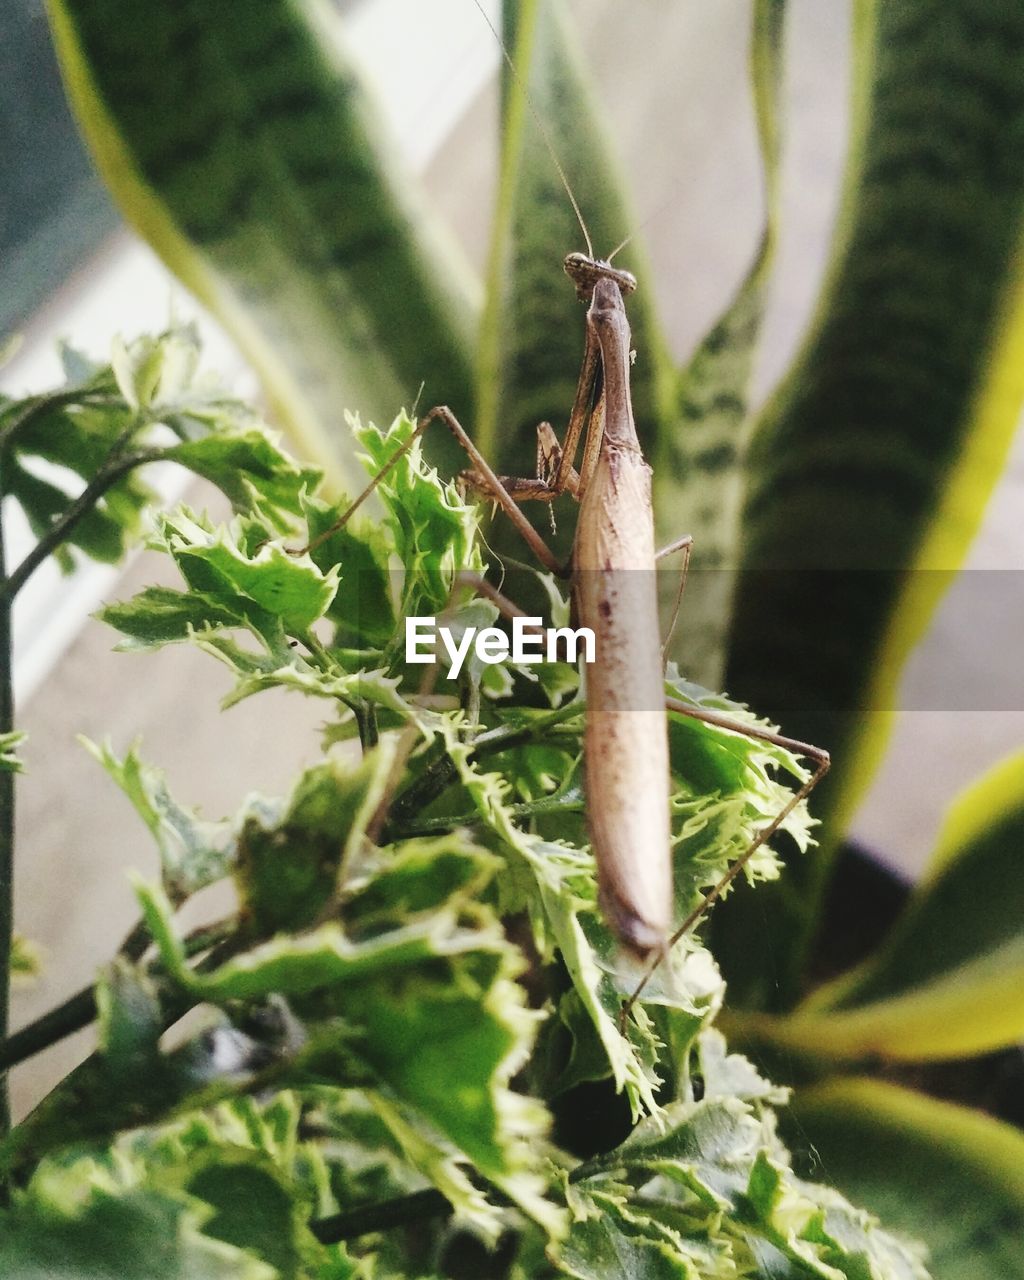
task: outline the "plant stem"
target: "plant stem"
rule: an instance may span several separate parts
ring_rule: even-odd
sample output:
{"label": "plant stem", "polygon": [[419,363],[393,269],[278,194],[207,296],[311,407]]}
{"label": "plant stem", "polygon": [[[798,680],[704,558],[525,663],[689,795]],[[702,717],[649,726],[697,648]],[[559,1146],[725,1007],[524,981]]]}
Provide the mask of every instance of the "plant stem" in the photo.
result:
{"label": "plant stem", "polygon": [[[89,1025],[96,1017],[96,986],[89,985],[0,1043],[0,1071],[5,1071]],[[186,954],[190,956],[206,950],[232,936],[235,921],[227,920],[195,930],[184,942]],[[131,961],[140,959],[151,940],[144,922],[140,921],[127,936],[118,951],[118,955]]]}
{"label": "plant stem", "polygon": [[430,1188],[395,1199],[336,1214],[326,1218],[311,1221],[309,1227],[321,1244],[337,1243],[393,1227],[444,1215],[450,1215],[453,1207],[440,1191]]}
{"label": "plant stem", "polygon": [[[443,754],[431,763],[418,778],[397,796],[390,807],[383,837],[386,841],[395,838],[395,833],[407,826],[431,803],[458,779],[458,769],[448,754]],[[477,737],[469,759],[472,764],[484,757],[528,742],[564,721],[583,714],[582,703],[570,702],[552,712],[523,724],[493,729]]]}
{"label": "plant stem", "polygon": [[[483,820],[479,812],[474,810],[461,814],[421,818],[399,828],[389,827],[388,834],[390,840],[407,839],[428,835],[438,831],[447,831],[454,827],[471,828],[478,826]],[[565,793],[543,796],[537,800],[507,805],[507,811],[511,817],[529,819],[540,815],[563,812],[580,812],[586,807],[581,789]]]}
{"label": "plant stem", "polygon": [[379,744],[379,734],[375,707],[372,704],[360,701],[353,701],[349,704],[354,712],[358,729],[361,745],[364,752],[371,750]]}
{"label": "plant stem", "polygon": [[[13,928],[14,809],[15,799],[14,771],[4,770],[0,772],[0,959],[2,966],[0,977],[0,1037],[6,1039],[9,1026],[10,992],[10,964]],[[2,589],[8,587],[3,522],[0,517],[0,646],[0,733],[10,733],[14,727],[12,630],[12,595]],[[5,1070],[0,1081],[0,1135],[6,1136],[10,1128],[9,1081]],[[4,477],[0,475],[0,501],[5,488]]]}
{"label": "plant stem", "polygon": [[95,987],[90,985],[79,991],[57,1006],[0,1043],[0,1070],[7,1071],[14,1066],[89,1025],[96,1016]]}
{"label": "plant stem", "polygon": [[163,455],[163,450],[153,448],[125,455],[103,467],[27,555],[9,577],[0,577],[0,602],[7,606],[32,574],[69,536],[75,527],[90,511],[102,495],[128,472],[143,464],[159,460]]}

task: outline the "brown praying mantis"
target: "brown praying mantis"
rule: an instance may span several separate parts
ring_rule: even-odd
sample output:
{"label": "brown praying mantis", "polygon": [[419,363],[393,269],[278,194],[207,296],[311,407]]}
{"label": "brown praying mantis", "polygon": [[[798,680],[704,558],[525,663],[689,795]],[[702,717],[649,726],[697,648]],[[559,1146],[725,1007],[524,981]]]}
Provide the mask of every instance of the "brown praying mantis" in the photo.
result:
{"label": "brown praying mantis", "polygon": [[[650,469],[639,446],[630,397],[630,330],[623,299],[637,287],[634,276],[588,254],[571,253],[563,264],[581,300],[588,302],[584,355],[563,445],[546,422],[538,426],[538,465],[535,477],[497,476],[448,406],[436,406],[420,419],[413,433],[328,532],[345,522],[434,420],[443,421],[473,464],[462,478],[503,510],[544,567],[569,582],[575,625],[591,628],[596,639],[596,660],[587,667],[583,757],[588,829],[596,864],[600,905],[610,928],[625,950],[649,967],[624,1009],[628,1011],[660,960],[726,890],[824,775],[831,761],[823,749],[665,695],[656,580],[656,561],[677,551],[685,553],[680,592],[693,539],[686,535],[656,552]],[[671,782],[667,716],[692,718],[739,735],[778,745],[813,761],[814,770],[674,932],[670,811]],[[567,491],[581,504],[570,558],[564,565],[525,516],[519,504],[530,499],[548,502]],[[486,583],[475,584],[509,616],[522,612]],[[579,470],[573,465],[583,439],[583,456]]]}
{"label": "brown praying mantis", "polygon": [[[624,949],[648,967],[623,1009],[624,1019],[662,958],[723,894],[823,777],[831,762],[826,750],[665,695],[664,650],[660,640],[656,561],[682,551],[678,608],[693,541],[687,534],[659,551],[655,547],[651,468],[643,456],[633,417],[630,388],[631,348],[625,298],[637,288],[634,276],[594,256],[581,210],[541,119],[529,105],[580,224],[589,252],[569,253],[563,264],[580,300],[588,303],[583,359],[563,443],[546,422],[538,425],[537,473],[532,477],[497,476],[448,406],[435,406],[419,421],[413,433],[329,531],[344,523],[434,420],[443,421],[473,464],[461,478],[502,509],[544,567],[569,583],[574,626],[590,628],[595,638],[596,660],[586,670],[583,758],[587,821],[597,872],[599,902],[607,924]],[[698,720],[731,733],[780,746],[813,762],[812,770],[775,817],[762,828],[730,868],[674,930],[671,810],[668,716]],[[569,562],[562,563],[523,513],[519,504],[533,500],[549,503],[567,491],[580,503]],[[485,581],[473,584],[509,617],[522,616],[522,611]],[[514,76],[517,71],[498,33],[482,11]],[[574,466],[582,440],[583,454],[579,470]]]}

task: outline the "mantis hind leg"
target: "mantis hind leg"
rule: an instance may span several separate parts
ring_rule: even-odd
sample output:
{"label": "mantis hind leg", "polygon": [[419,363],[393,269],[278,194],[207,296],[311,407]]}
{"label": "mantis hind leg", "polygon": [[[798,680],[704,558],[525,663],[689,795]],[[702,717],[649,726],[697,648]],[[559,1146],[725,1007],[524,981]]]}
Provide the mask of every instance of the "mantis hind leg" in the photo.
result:
{"label": "mantis hind leg", "polygon": [[683,552],[683,560],[680,568],[677,586],[668,628],[662,644],[662,661],[666,660],[678,620],[683,596],[685,589],[694,540],[692,535],[685,534],[655,552],[655,560],[659,561],[679,552]]}

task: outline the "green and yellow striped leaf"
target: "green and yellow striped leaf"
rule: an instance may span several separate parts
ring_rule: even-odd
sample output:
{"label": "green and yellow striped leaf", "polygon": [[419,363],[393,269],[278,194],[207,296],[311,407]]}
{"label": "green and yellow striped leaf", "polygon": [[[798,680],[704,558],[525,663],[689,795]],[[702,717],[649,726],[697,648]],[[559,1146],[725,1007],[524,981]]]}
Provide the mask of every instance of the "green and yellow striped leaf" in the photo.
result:
{"label": "green and yellow striped leaf", "polygon": [[[566,253],[587,248],[559,170],[561,166],[580,206],[598,257],[607,255],[635,226],[583,66],[562,0],[526,0],[507,11],[506,31],[516,74],[506,73],[501,174],[481,347],[479,436],[485,451],[505,469],[519,472],[534,459],[536,424],[549,420],[561,436],[572,403],[584,345],[584,311],[561,267]],[[633,374],[634,409],[645,448],[651,445],[672,386],[663,340],[654,322],[652,291],[644,286],[642,260],[633,242],[623,254],[620,264],[640,275],[640,287],[628,305],[638,358]]]}
{"label": "green and yellow striped leaf", "polygon": [[[830,748],[836,764],[817,801],[827,849],[834,848],[880,757],[890,724],[902,665],[926,628],[943,591],[963,559],[1002,465],[1024,396],[1024,165],[1024,9],[1010,0],[860,0],[855,7],[855,124],[829,281],[804,351],[758,426],[751,451],[743,523],[742,571],[737,589],[726,683],[731,693],[783,725],[786,732]],[[751,903],[740,895],[716,917],[715,928],[733,994],[745,1002],[791,1003],[827,879],[828,857],[794,861],[781,892],[758,895],[757,918],[768,917],[772,975],[750,945]]]}
{"label": "green and yellow striped leaf", "polygon": [[741,455],[751,379],[778,233],[779,96],[782,82],[785,0],[756,0],[750,50],[751,82],[765,177],[767,213],[755,257],[731,303],[706,336],[679,377],[677,421],[658,435],[655,471],[656,499],[665,542],[680,536],[680,517],[695,540],[693,567],[699,571],[691,577],[685,608],[685,649],[679,646],[674,654],[692,679],[712,689],[720,686],[729,623],[731,570],[736,562],[742,487]]}
{"label": "green and yellow striped leaf", "polygon": [[1024,752],[1007,759],[959,797],[950,810],[931,866],[884,945],[862,966],[818,991],[782,1026],[831,1053],[875,1051],[902,1058],[970,1055],[1014,1044],[1024,1038],[1024,842]]}
{"label": "green and yellow striped leaf", "polygon": [[140,5],[118,0],[49,0],[49,15],[69,95],[99,168],[126,218],[229,331],[261,376],[277,412],[305,452],[332,471],[335,481],[353,473],[349,436],[341,416],[347,408],[386,421],[427,382],[425,394],[469,415],[472,407],[470,352],[477,287],[460,257],[435,228],[412,180],[392,162],[365,91],[344,53],[338,22],[329,6],[297,0],[263,0],[257,11],[243,0]]}
{"label": "green and yellow striped leaf", "polygon": [[848,1078],[799,1092],[782,1117],[799,1173],[827,1182],[882,1219],[888,1228],[925,1241],[929,1251],[927,1267],[934,1280],[1018,1280],[1024,1273],[1024,1136],[1016,1129],[979,1113],[874,1080]]}

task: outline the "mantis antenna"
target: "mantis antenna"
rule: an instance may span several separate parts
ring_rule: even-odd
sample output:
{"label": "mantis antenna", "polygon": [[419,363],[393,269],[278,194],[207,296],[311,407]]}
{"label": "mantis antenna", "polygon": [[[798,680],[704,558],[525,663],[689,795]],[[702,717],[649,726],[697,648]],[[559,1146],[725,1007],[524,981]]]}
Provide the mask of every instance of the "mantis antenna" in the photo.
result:
{"label": "mantis antenna", "polygon": [[479,12],[494,36],[512,75],[521,88],[533,119],[544,142],[579,223],[586,245],[589,258],[594,258],[594,250],[589,232],[576,198],[548,131],[542,120],[503,40],[484,8],[480,0],[473,0]]}

